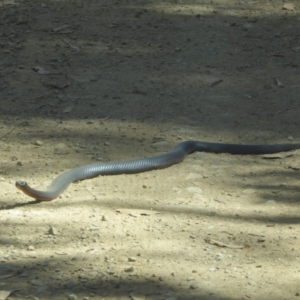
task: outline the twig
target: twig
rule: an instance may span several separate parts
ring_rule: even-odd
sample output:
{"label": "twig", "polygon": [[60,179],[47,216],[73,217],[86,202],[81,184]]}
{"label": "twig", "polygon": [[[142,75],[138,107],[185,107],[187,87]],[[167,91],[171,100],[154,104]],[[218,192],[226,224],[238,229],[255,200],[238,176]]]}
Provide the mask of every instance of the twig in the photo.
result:
{"label": "twig", "polygon": [[244,245],[234,245],[226,244],[222,242],[215,240],[211,239],[208,237],[204,239],[206,243],[220,247],[225,247],[234,249],[238,249],[249,248],[250,246],[246,244]]}
{"label": "twig", "polygon": [[13,130],[17,127],[13,126],[8,130],[9,131],[4,134],[0,136],[0,139],[4,138],[6,136],[13,131]]}

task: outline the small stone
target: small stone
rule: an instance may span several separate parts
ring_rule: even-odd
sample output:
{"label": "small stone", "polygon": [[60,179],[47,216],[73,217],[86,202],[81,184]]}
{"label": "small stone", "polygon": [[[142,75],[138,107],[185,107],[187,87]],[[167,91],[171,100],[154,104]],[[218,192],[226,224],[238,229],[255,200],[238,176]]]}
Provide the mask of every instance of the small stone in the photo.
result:
{"label": "small stone", "polygon": [[189,288],[192,289],[197,289],[198,287],[198,285],[196,284],[191,284]]}
{"label": "small stone", "polygon": [[293,3],[285,3],[282,7],[283,10],[293,11],[295,8]]}
{"label": "small stone", "polygon": [[276,203],[276,201],[274,200],[269,200],[265,202],[266,204],[271,205],[275,205]]}
{"label": "small stone", "polygon": [[39,140],[38,139],[35,143],[35,145],[40,146],[44,145],[43,144],[43,142]]}
{"label": "small stone", "polygon": [[126,268],[123,270],[126,272],[133,272],[134,270],[135,269],[131,266],[132,267]]}
{"label": "small stone", "polygon": [[219,253],[217,255],[216,253],[216,257],[215,255],[216,260],[221,260],[223,258],[223,254]]}
{"label": "small stone", "polygon": [[135,262],[136,260],[136,258],[134,257],[129,257],[128,260],[130,262]]}
{"label": "small stone", "polygon": [[58,231],[55,227],[51,226],[50,225],[50,229],[48,231],[49,234],[52,235],[57,235],[58,233]]}
{"label": "small stone", "polygon": [[193,276],[192,278],[191,276],[187,278],[186,277],[186,281],[194,281],[195,280]]}
{"label": "small stone", "polygon": [[79,298],[74,294],[69,294],[68,296],[68,300],[76,300]]}
{"label": "small stone", "polygon": [[27,249],[29,251],[34,251],[35,249],[36,248],[32,245],[29,245]]}
{"label": "small stone", "polygon": [[80,260],[84,257],[83,256],[81,253],[77,253],[74,257],[73,256],[71,260],[74,261]]}
{"label": "small stone", "polygon": [[107,221],[108,220],[106,216],[104,214],[101,219],[103,221]]}
{"label": "small stone", "polygon": [[36,286],[40,286],[44,285],[43,281],[35,279],[34,279],[30,281],[31,284]]}
{"label": "small stone", "polygon": [[243,24],[242,29],[248,31],[246,30],[250,30],[254,28],[255,27],[251,24],[248,23],[244,25]]}

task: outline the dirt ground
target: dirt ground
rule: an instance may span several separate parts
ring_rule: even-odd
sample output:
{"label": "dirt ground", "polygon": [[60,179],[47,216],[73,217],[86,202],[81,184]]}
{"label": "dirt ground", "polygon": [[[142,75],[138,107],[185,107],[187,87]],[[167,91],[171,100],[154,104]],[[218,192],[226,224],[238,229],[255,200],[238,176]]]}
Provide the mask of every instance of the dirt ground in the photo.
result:
{"label": "dirt ground", "polygon": [[196,0],[146,1],[120,0],[36,1],[0,0],[0,205],[1,209],[0,246],[0,299],[20,299],[112,300],[117,299],[147,300],[228,299],[296,299],[300,294],[299,235],[299,151],[271,159],[260,156],[197,153],[190,155],[181,163],[166,169],[134,175],[105,176],[73,184],[56,201],[36,203],[15,188],[15,180],[23,180],[40,189],[45,189],[55,177],[63,171],[94,162],[117,161],[150,156],[169,151],[180,142],[186,140],[256,144],[299,142],[300,42],[300,7],[298,1],[260,0]]}

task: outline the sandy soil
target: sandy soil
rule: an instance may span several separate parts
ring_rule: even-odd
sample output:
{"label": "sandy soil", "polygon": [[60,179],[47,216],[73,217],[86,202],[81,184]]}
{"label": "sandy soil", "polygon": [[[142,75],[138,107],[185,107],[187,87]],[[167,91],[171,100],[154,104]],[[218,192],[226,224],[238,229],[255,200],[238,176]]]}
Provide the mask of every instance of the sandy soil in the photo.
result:
{"label": "sandy soil", "polygon": [[299,153],[268,160],[260,156],[196,153],[189,156],[182,163],[167,169],[134,175],[100,177],[74,184],[58,199],[51,202],[34,203],[14,186],[15,180],[23,180],[43,190],[60,172],[97,161],[116,161],[155,155],[170,150],[181,141],[189,139],[233,143],[275,143],[299,141],[300,29],[299,3],[283,8],[288,2],[273,0],[253,1],[211,0],[137,1],[130,0],[44,1],[1,0],[0,5],[0,147],[1,154],[0,181],[1,230],[0,251],[0,298],[5,299],[11,290],[10,299],[89,299],[176,300],[199,299],[296,299],[300,295],[299,278]]}

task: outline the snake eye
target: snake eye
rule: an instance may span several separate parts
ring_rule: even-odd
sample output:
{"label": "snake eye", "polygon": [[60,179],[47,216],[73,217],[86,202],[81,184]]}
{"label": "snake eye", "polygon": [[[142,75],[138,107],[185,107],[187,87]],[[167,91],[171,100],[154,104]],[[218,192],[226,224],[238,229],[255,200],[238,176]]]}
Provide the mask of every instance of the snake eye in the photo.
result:
{"label": "snake eye", "polygon": [[27,183],[24,181],[17,181],[15,185],[17,186],[15,187],[22,187],[27,186]]}

